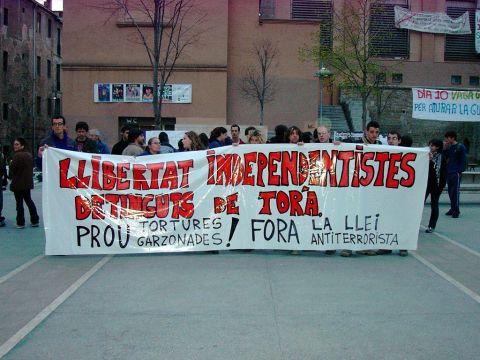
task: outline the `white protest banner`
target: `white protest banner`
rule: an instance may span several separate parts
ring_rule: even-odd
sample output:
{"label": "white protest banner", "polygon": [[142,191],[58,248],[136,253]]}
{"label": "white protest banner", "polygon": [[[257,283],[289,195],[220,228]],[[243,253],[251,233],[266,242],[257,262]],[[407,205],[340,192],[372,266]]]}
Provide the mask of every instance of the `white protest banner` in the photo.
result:
{"label": "white protest banner", "polygon": [[44,156],[43,214],[45,223],[47,255],[89,254],[111,254],[239,249],[317,250],[338,249],[416,249],[428,170],[428,153],[425,149],[353,144],[306,144],[302,146],[286,144],[228,146],[212,150],[139,157],[88,154],[48,148]]}
{"label": "white protest banner", "polygon": [[406,29],[422,32],[445,34],[471,34],[468,10],[462,15],[455,19],[453,19],[444,13],[438,12],[414,12],[399,6],[394,6],[395,18],[395,25],[397,28]]}
{"label": "white protest banner", "polygon": [[475,122],[480,121],[480,91],[456,91],[420,88],[412,88],[412,117],[418,119],[432,120],[455,121]]}

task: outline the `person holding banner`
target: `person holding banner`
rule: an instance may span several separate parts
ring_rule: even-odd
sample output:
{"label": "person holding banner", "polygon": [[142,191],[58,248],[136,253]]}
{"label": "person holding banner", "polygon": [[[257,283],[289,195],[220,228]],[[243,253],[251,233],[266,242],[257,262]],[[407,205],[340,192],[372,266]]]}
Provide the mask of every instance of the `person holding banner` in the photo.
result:
{"label": "person holding banner", "polygon": [[75,151],[75,144],[74,140],[67,135],[65,122],[65,118],[61,115],[57,115],[51,118],[51,126],[52,130],[48,136],[40,141],[38,150],[37,159],[37,167],[41,169],[42,165],[42,161],[43,151],[50,146],[53,147],[66,150]]}
{"label": "person holding banner", "polygon": [[[287,139],[286,139],[289,144],[296,144],[300,146],[304,145],[305,144],[301,141],[302,135],[302,131],[296,126],[291,126],[288,130],[287,135]],[[292,250],[291,253],[293,255],[299,255],[301,251],[296,250]]]}
{"label": "person holding banner", "polygon": [[447,160],[447,176],[448,192],[450,200],[450,208],[446,214],[454,218],[458,218],[460,213],[459,205],[460,185],[462,172],[465,171],[467,160],[466,149],[464,145],[457,142],[457,133],[454,131],[447,131],[445,134],[444,150]]}
{"label": "person holding banner", "polygon": [[129,142],[129,145],[123,150],[122,155],[133,156],[140,156],[144,151],[144,142],[145,138],[143,132],[139,129],[131,129],[129,132],[128,138]]}
{"label": "person holding banner", "polygon": [[429,155],[430,159],[429,164],[429,171],[425,201],[430,194],[431,206],[431,214],[426,232],[426,233],[430,233],[434,232],[439,215],[439,198],[446,184],[447,173],[446,164],[446,159],[442,152],[443,144],[440,139],[432,139],[429,143],[430,151]]}
{"label": "person holding banner", "polygon": [[227,129],[223,127],[217,127],[212,130],[212,131],[210,135],[209,142],[209,149],[225,146],[225,140],[227,136]]}
{"label": "person holding banner", "polygon": [[121,128],[121,140],[115,144],[112,148],[112,152],[110,152],[114,155],[121,155],[124,149],[128,146],[129,142],[128,141],[128,137],[130,129],[130,126],[126,125]]}
{"label": "person holding banner", "polygon": [[32,155],[25,150],[26,142],[24,138],[16,138],[13,144],[14,151],[15,153],[9,167],[9,177],[12,179],[10,189],[14,194],[16,202],[16,209],[17,213],[16,220],[16,228],[21,229],[25,228],[25,220],[23,202],[25,202],[29,210],[30,215],[31,227],[39,227],[39,218],[36,207],[31,197],[31,190],[34,186],[33,181],[33,168],[34,164]]}
{"label": "person holding banner", "polygon": [[250,134],[248,138],[248,144],[265,144],[265,140],[262,134],[259,130],[256,130],[251,133]]}
{"label": "person holding banner", "polygon": [[196,133],[192,131],[187,131],[189,132],[186,132],[182,140],[183,145],[185,151],[193,151],[204,150],[206,149],[199,137]]}
{"label": "person holding banner", "polygon": [[75,140],[75,147],[78,152],[91,153],[100,153],[96,142],[88,137],[89,127],[87,123],[83,121],[78,121],[75,127],[76,134],[77,136]]}
{"label": "person holding banner", "polygon": [[[363,143],[364,145],[375,144],[381,145],[383,143],[379,140],[380,130],[380,126],[378,122],[374,121],[370,121],[367,125],[363,135],[362,140],[358,141],[358,143]],[[372,249],[363,250],[358,252],[363,255],[372,256],[377,255],[377,251]],[[345,257],[350,257],[354,253],[350,250],[345,249],[340,252],[340,256]]]}
{"label": "person holding banner", "polygon": [[160,151],[161,147],[159,138],[155,137],[153,137],[148,140],[147,146],[145,150],[141,155],[142,156],[155,155],[160,154]]}

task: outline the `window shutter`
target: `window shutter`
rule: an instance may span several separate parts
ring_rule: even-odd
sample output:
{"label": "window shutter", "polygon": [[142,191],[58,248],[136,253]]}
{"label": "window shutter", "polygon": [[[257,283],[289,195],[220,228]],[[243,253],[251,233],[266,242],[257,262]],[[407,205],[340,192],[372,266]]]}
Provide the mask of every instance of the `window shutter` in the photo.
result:
{"label": "window shutter", "polygon": [[475,9],[469,8],[449,7],[447,9],[447,13],[451,18],[456,18],[467,11],[469,11],[470,26],[472,30],[472,34],[460,35],[446,35],[444,59],[447,61],[480,61],[480,54],[477,54],[475,50]]}
{"label": "window shutter", "polygon": [[[371,8],[370,17],[370,32],[369,47],[370,55],[374,57],[385,58],[409,58],[409,35],[408,30],[395,28],[394,4],[373,4]],[[407,8],[405,5],[396,5],[401,6]]]}

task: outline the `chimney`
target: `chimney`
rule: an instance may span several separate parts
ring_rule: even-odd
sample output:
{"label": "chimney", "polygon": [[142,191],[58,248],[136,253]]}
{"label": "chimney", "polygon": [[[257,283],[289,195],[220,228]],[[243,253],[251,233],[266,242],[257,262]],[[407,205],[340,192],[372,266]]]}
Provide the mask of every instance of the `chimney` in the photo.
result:
{"label": "chimney", "polygon": [[46,0],[44,4],[44,5],[47,9],[52,10],[52,0]]}

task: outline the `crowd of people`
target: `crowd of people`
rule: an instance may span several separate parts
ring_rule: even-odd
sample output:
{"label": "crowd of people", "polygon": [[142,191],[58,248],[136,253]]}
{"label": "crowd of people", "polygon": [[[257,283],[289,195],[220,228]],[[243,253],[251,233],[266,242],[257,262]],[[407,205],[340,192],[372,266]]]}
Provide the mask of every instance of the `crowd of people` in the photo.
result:
{"label": "crowd of people", "polygon": [[[43,153],[48,146],[62,149],[82,152],[134,156],[144,156],[182,151],[195,151],[245,143],[240,137],[241,131],[239,125],[230,125],[230,137],[225,127],[215,127],[209,135],[188,130],[178,144],[178,150],[170,144],[168,134],[162,131],[158,137],[151,137],[146,145],[143,130],[126,126],[121,128],[121,139],[112,148],[111,153],[108,147],[101,139],[101,133],[96,129],[89,129],[87,122],[79,121],[75,127],[76,138],[69,138],[64,116],[54,116],[51,120],[51,130],[48,136],[40,141],[36,161],[37,167],[41,169]],[[450,202],[450,208],[446,215],[457,219],[460,214],[460,191],[461,173],[466,170],[467,148],[457,141],[457,132],[447,131],[443,140],[435,138],[429,141],[429,168],[425,202],[430,195],[431,213],[426,233],[434,233],[439,216],[439,197],[447,185]],[[30,193],[33,188],[33,177],[34,159],[28,150],[25,139],[19,137],[13,142],[14,154],[9,165],[9,171],[7,175],[5,158],[0,152],[0,178],[2,182],[0,189],[0,227],[5,226],[5,219],[2,215],[3,203],[3,191],[7,176],[11,181],[10,188],[15,195],[17,212],[16,227],[20,229],[25,227],[24,202],[29,210],[31,227],[39,226],[39,217]],[[274,136],[267,140],[262,132],[254,127],[245,128],[247,144],[286,143],[301,145],[308,143],[332,143],[337,146],[340,142],[332,140],[330,129],[323,125],[316,128],[313,133],[303,132],[296,126],[276,125]],[[365,128],[363,137],[358,143],[369,144],[382,144],[380,140],[380,124],[375,121],[370,121]],[[407,135],[402,136],[398,131],[389,131],[387,137],[387,145],[408,147],[412,146],[412,138]],[[368,256],[390,254],[391,250],[361,250],[358,253]],[[346,257],[353,255],[352,250],[341,250],[340,255]],[[408,256],[408,250],[399,250],[399,256]],[[330,255],[336,254],[336,250],[329,250],[324,253]],[[292,254],[299,254],[296,250]]]}

